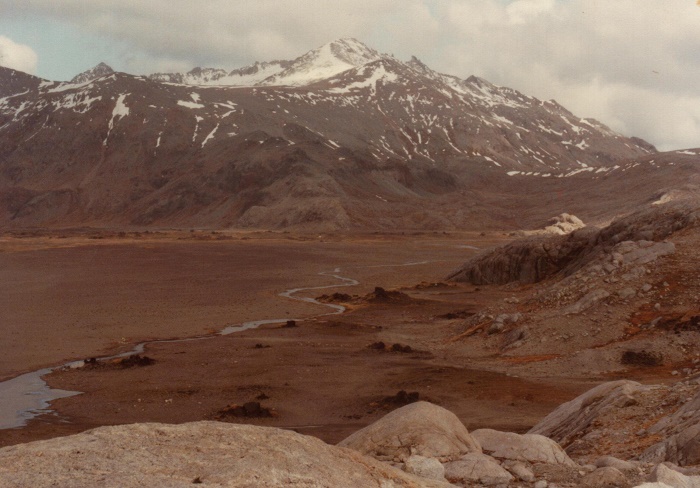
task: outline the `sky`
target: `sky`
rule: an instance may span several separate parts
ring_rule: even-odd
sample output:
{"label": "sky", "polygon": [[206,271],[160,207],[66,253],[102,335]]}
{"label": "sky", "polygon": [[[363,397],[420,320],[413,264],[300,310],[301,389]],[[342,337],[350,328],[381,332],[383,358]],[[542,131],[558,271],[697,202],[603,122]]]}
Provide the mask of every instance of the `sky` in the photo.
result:
{"label": "sky", "polygon": [[464,78],[474,74],[498,85],[507,86],[543,100],[554,99],[580,117],[594,117],[624,135],[641,137],[663,150],[700,147],[700,0],[147,0],[0,0],[0,64],[52,80],[65,80],[103,61],[116,70],[135,74],[186,71],[198,66],[232,69],[258,61],[295,58],[330,41],[351,36],[373,48],[405,60],[414,55],[435,70]]}

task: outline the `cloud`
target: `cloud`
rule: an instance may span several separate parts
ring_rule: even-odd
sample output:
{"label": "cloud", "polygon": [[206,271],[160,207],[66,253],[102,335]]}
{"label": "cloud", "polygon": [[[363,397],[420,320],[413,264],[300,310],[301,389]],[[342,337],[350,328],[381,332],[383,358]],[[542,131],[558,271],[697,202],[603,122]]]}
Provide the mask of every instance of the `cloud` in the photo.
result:
{"label": "cloud", "polygon": [[664,149],[700,146],[696,129],[700,71],[700,12],[694,2],[686,0],[666,0],[659,2],[632,0],[479,0],[258,0],[192,2],[188,0],[61,0],[35,0],[27,2],[0,0],[0,14],[4,17],[40,18],[69,25],[75,30],[113,41],[115,58],[104,60],[117,69],[143,75],[157,71],[182,71],[198,66],[236,68],[259,60],[290,59],[339,37],[356,37],[376,49],[407,59],[414,54],[434,69],[465,78],[474,74],[545,100],[552,97],[581,117],[594,117],[626,135],[638,135]]}
{"label": "cloud", "polygon": [[36,72],[38,56],[31,47],[16,43],[10,38],[0,35],[0,66],[6,67],[32,74]]}
{"label": "cloud", "polygon": [[555,0],[516,0],[511,3],[505,8],[509,22],[512,24],[525,24],[534,20],[542,14],[549,12],[554,8],[556,4]]}

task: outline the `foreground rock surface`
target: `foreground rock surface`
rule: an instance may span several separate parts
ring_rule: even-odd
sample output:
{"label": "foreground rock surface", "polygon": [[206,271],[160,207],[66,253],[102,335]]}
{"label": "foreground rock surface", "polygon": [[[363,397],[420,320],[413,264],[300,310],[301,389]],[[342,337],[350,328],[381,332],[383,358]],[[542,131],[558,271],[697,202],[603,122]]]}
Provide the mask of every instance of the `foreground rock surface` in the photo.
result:
{"label": "foreground rock surface", "polygon": [[416,477],[353,451],[328,445],[318,439],[278,429],[211,422],[196,422],[182,425],[138,424],[99,428],[77,435],[4,448],[0,450],[0,485],[5,488],[71,486],[132,487],[154,486],[189,487],[195,484],[224,487],[330,487],[445,487],[447,483]]}

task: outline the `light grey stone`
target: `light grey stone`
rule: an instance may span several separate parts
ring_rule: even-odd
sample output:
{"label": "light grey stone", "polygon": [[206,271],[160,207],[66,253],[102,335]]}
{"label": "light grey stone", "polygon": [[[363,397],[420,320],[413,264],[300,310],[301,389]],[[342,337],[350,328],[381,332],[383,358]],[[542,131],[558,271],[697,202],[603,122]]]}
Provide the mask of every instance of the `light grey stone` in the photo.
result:
{"label": "light grey stone", "polygon": [[471,453],[463,456],[459,459],[445,464],[445,476],[448,481],[467,484],[476,483],[480,483],[488,485],[497,485],[503,483],[508,483],[513,480],[513,477],[508,471],[504,469],[491,457],[481,453]]}
{"label": "light grey stone", "polygon": [[575,303],[566,307],[562,310],[562,314],[565,315],[579,314],[583,311],[588,309],[600,301],[610,296],[609,292],[603,289],[595,289],[584,296]]}
{"label": "light grey stone", "polygon": [[612,467],[602,467],[588,474],[581,479],[580,486],[588,488],[625,488],[630,486],[630,483],[626,475],[616,468]]}
{"label": "light grey stone", "polygon": [[577,466],[557,443],[551,439],[537,434],[528,434],[522,435],[514,433],[502,432],[490,429],[480,429],[472,432],[472,436],[479,442],[484,452],[497,459],[507,459],[537,463],[554,464],[559,464],[572,467]]}
{"label": "light grey stone", "polygon": [[628,287],[622,289],[617,292],[618,296],[622,299],[627,299],[632,298],[636,296],[636,292],[634,288]]}
{"label": "light grey stone", "polygon": [[613,467],[623,472],[628,471],[633,471],[637,469],[637,465],[628,461],[625,461],[612,456],[605,456],[598,458],[595,462],[595,466],[599,468],[608,467]]}
{"label": "light grey stone", "polygon": [[436,459],[418,455],[414,455],[406,459],[404,468],[406,472],[415,475],[419,477],[442,481],[445,481],[445,467]]}
{"label": "light grey stone", "polygon": [[663,483],[674,488],[700,488],[700,477],[696,476],[687,476],[677,471],[670,468],[664,464],[660,464],[656,466],[647,479],[650,482]]}
{"label": "light grey stone", "polygon": [[528,482],[532,482],[536,479],[534,473],[531,469],[521,462],[517,461],[508,460],[503,462],[502,466],[506,469],[516,478],[522,481]]}

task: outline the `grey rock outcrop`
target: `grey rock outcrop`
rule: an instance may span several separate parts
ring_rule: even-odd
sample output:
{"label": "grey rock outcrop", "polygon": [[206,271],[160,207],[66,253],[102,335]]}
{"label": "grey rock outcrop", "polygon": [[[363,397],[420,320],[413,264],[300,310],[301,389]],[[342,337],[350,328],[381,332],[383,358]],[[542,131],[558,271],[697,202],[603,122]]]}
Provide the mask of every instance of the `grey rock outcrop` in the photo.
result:
{"label": "grey rock outcrop", "polygon": [[393,411],[374,423],[353,434],[338,444],[338,446],[350,448],[380,460],[393,461],[403,461],[412,455],[418,455],[435,458],[443,462],[450,461],[472,452],[481,452],[481,448],[462,423],[454,414],[443,408],[423,401],[414,403]]}
{"label": "grey rock outcrop", "polygon": [[532,237],[516,241],[501,247],[476,256],[448,276],[448,280],[473,283],[477,285],[492,284],[504,284],[512,282],[531,283],[538,282],[561,271],[574,257],[578,255],[590,244],[589,240],[595,237],[595,233],[588,229],[583,229],[566,236],[538,237]]}
{"label": "grey rock outcrop", "polygon": [[660,442],[647,449],[640,457],[641,460],[649,462],[656,462],[669,461],[682,466],[700,464],[700,424],[695,424],[675,434],[671,435]]}
{"label": "grey rock outcrop", "polygon": [[477,285],[488,284],[504,284],[512,282],[534,283],[555,275],[568,276],[594,261],[603,262],[610,271],[619,267],[639,267],[658,258],[675,252],[675,244],[662,241],[678,230],[697,225],[700,220],[700,206],[692,201],[680,201],[661,206],[649,207],[619,219],[602,229],[586,227],[574,231],[567,235],[541,236],[525,238],[475,256],[448,276],[448,280],[472,283]]}
{"label": "grey rock outcrop", "polygon": [[490,429],[480,429],[472,432],[472,436],[479,442],[484,452],[497,459],[505,459],[538,463],[561,465],[573,467],[577,465],[554,440],[538,434],[528,434],[522,435],[514,433],[502,432]]}
{"label": "grey rock outcrop", "polygon": [[190,487],[195,483],[223,487],[272,487],[293,486],[316,487],[447,487],[446,483],[413,476],[351,450],[328,445],[315,438],[279,429],[213,422],[196,422],[182,425],[138,424],[99,428],[76,435],[8,447],[0,449],[0,486],[7,488],[34,487],[80,487],[91,486],[128,488],[145,486]]}
{"label": "grey rock outcrop", "polygon": [[700,464],[700,394],[697,394],[670,415],[662,417],[657,423],[648,428],[648,432],[653,435],[661,435],[663,440],[647,449],[639,458],[644,461],[657,463],[667,461],[683,466],[688,465]]}

